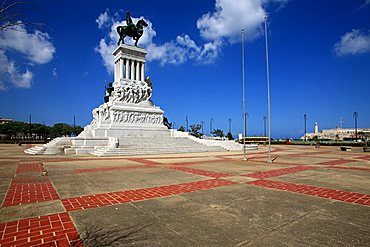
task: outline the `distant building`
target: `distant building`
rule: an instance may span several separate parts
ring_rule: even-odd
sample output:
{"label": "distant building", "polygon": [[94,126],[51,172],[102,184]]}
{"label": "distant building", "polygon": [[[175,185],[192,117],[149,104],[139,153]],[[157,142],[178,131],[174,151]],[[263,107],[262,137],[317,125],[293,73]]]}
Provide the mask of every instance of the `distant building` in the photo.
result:
{"label": "distant building", "polygon": [[0,118],[0,124],[5,124],[10,122],[14,122],[16,121],[12,119]]}
{"label": "distant building", "polygon": [[319,129],[318,124],[319,123],[315,122],[314,133],[317,134],[319,133]]}
{"label": "distant building", "polygon": [[[342,128],[338,127],[334,129],[325,129],[320,131],[319,132],[317,123],[315,123],[315,133],[306,133],[307,140],[308,139],[312,139],[316,137],[319,139],[339,140],[354,139],[356,137],[354,128]],[[370,136],[370,128],[357,128],[357,135],[359,139],[365,138],[365,137],[369,138]],[[303,135],[300,139],[305,139]]]}

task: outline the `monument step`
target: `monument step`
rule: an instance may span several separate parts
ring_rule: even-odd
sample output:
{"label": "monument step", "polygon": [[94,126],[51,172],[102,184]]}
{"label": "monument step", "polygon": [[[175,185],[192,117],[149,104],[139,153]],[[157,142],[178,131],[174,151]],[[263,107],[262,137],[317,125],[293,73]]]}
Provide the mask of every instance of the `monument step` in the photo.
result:
{"label": "monument step", "polygon": [[112,148],[112,149],[99,150],[99,149],[91,153],[91,154],[99,156],[128,156],[132,155],[159,154],[182,153],[189,153],[208,152],[222,152],[226,151],[222,149],[173,149],[165,149],[159,150],[161,149],[155,150],[122,150],[118,148],[116,149]]}

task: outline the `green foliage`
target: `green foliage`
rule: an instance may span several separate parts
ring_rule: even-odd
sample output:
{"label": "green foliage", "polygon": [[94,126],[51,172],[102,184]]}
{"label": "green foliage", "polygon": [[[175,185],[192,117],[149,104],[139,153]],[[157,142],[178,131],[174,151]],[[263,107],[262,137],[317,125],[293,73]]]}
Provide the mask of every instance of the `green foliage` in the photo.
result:
{"label": "green foliage", "polygon": [[55,123],[51,130],[51,135],[54,139],[54,137],[63,136],[69,136],[71,135],[73,131],[70,125],[63,123],[57,123],[56,125]]}
{"label": "green foliage", "polygon": [[73,133],[77,135],[84,129],[79,126],[75,126],[75,128],[72,126],[64,123],[60,123],[56,124],[52,127],[42,124],[35,123],[31,124],[24,122],[8,122],[10,123],[0,124],[0,138],[3,139],[9,139],[7,140],[14,139],[45,139],[49,137],[53,138],[61,136],[71,136]]}
{"label": "green foliage", "polygon": [[202,129],[202,125],[200,124],[192,124],[194,125],[190,125],[190,126],[191,129],[190,134],[198,138],[202,137],[202,135],[199,131]]}
{"label": "green foliage", "polygon": [[220,137],[224,137],[224,135],[223,130],[219,129],[214,129],[212,132],[213,135]]}
{"label": "green foliage", "polygon": [[180,131],[185,132],[186,131],[184,126],[181,126],[177,129]]}
{"label": "green foliage", "polygon": [[228,137],[228,140],[233,140],[233,136],[232,136],[231,132],[228,132],[226,136],[227,139]]}

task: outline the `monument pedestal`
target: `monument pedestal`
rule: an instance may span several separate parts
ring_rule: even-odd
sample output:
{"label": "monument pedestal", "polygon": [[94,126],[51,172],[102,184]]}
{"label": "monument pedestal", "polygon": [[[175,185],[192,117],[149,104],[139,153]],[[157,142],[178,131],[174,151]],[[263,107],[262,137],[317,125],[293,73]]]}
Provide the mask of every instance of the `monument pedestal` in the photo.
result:
{"label": "monument pedestal", "polygon": [[152,84],[149,78],[145,79],[145,59],[146,51],[141,48],[122,44],[112,53],[115,57],[114,64],[114,81],[107,90],[106,98],[106,102],[93,110],[93,120],[90,125],[85,128],[84,132],[79,135],[79,137],[107,138],[112,137],[151,137],[170,136],[170,133],[163,123],[163,116],[164,112],[158,107],[154,105],[150,99],[152,95]]}
{"label": "monument pedestal", "polygon": [[94,109],[94,121],[89,125],[90,134],[87,136],[96,137],[152,137],[164,135],[170,135],[167,128],[163,124],[163,112],[159,107],[151,105],[150,101],[137,104],[135,104],[120,102],[111,102],[105,103],[98,108]]}

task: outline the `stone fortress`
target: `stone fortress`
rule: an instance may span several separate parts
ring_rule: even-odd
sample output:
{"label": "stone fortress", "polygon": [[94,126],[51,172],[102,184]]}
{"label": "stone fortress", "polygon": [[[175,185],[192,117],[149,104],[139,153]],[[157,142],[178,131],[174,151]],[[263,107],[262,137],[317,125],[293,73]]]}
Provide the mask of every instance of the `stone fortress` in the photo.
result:
{"label": "stone fortress", "polygon": [[106,90],[106,94],[104,98],[104,103],[92,111],[93,119],[77,137],[67,137],[57,138],[42,146],[36,146],[24,151],[30,154],[54,154],[58,153],[73,154],[90,154],[102,156],[171,153],[240,150],[242,146],[233,141],[216,141],[199,139],[191,136],[186,132],[180,132],[176,130],[169,130],[163,123],[163,117],[164,111],[154,105],[151,99],[153,89],[151,80],[148,76],[145,80],[145,59],[146,51],[139,47],[122,44],[114,50],[114,80]]}
{"label": "stone fortress", "polygon": [[[319,130],[318,124],[316,121],[313,133],[306,133],[306,138],[308,139],[312,139],[315,137],[319,138],[317,139],[336,140],[355,139],[355,135],[356,131],[354,128],[345,128],[339,127],[332,129],[327,129]],[[358,128],[357,130],[357,134],[359,139],[364,137],[365,136],[370,136],[370,129],[368,128]],[[303,135],[300,139],[304,140],[305,136]]]}

